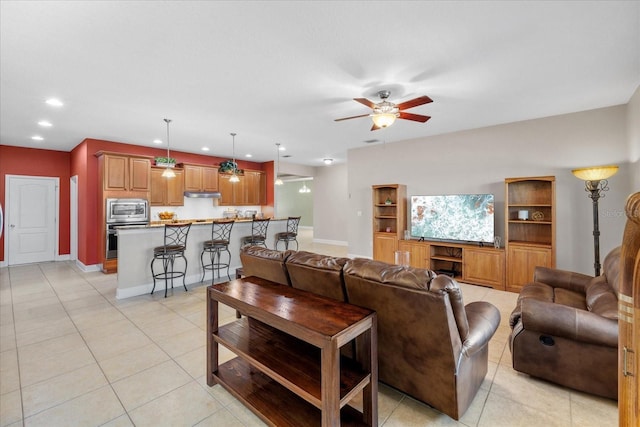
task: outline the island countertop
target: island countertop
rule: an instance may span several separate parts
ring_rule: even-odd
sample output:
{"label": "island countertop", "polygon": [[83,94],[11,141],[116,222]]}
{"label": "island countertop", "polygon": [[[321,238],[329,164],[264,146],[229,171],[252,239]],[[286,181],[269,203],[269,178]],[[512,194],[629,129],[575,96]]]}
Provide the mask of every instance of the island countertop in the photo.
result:
{"label": "island countertop", "polygon": [[[204,240],[211,240],[211,225],[214,220],[223,218],[210,219],[153,221],[150,225],[116,227],[118,238],[118,287],[116,291],[116,298],[120,299],[150,293],[153,286],[153,278],[151,272],[150,265],[153,258],[153,247],[163,246],[164,234],[164,224],[191,222],[191,227],[188,235],[185,256],[187,260],[187,268],[186,283],[188,288],[190,284],[201,283],[202,276],[201,255]],[[229,274],[234,279],[235,269],[241,267],[239,254],[240,250],[240,242],[242,237],[251,235],[251,218],[237,218],[234,223],[232,230],[229,247],[231,255]],[[275,233],[286,231],[286,218],[271,218],[267,231],[266,245],[270,248],[274,249]],[[156,288],[154,292],[164,291],[164,280],[156,280]],[[228,281],[226,271],[221,271],[219,280],[216,274],[215,282]],[[175,269],[184,269],[184,261],[180,258],[176,259]],[[212,271],[206,271],[204,283],[212,283]],[[182,278],[174,279],[174,289],[182,289]],[[156,261],[158,269],[161,268],[161,261]],[[282,243],[280,249],[284,249]]]}

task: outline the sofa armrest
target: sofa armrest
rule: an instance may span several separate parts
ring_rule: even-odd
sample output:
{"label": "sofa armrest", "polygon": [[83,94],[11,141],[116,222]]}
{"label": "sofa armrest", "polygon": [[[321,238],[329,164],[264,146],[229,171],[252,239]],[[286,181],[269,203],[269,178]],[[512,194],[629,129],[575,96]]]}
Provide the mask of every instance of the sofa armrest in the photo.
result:
{"label": "sofa armrest", "polygon": [[533,281],[544,283],[555,288],[557,287],[567,289],[572,291],[584,293],[587,286],[593,278],[592,276],[574,272],[563,270],[539,266],[537,266],[534,271]]}
{"label": "sofa armrest", "polygon": [[549,302],[532,299],[523,299],[522,304],[521,322],[525,330],[529,330],[577,341],[612,347],[618,347],[618,322],[587,311]]}
{"label": "sofa armrest", "polygon": [[482,301],[468,303],[465,307],[466,314],[469,327],[469,331],[467,337],[464,341],[462,351],[468,358],[485,346],[493,336],[499,325],[501,317],[498,309],[490,303]]}

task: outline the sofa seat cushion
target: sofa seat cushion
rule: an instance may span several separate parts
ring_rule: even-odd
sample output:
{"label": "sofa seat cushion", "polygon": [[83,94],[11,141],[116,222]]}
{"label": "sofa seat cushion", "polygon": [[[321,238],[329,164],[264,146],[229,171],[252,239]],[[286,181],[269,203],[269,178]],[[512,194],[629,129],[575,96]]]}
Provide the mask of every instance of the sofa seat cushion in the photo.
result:
{"label": "sofa seat cushion", "polygon": [[584,294],[561,288],[554,288],[554,301],[555,303],[583,310],[587,310],[586,302]]}
{"label": "sofa seat cushion", "polygon": [[292,287],[308,291],[341,301],[347,301],[343,277],[343,267],[349,258],[332,257],[304,251],[292,252],[286,261],[286,266]]}
{"label": "sofa seat cushion", "polygon": [[531,299],[550,303],[554,303],[582,310],[587,310],[587,307],[584,294],[564,288],[555,287],[539,282],[532,282],[523,287],[520,293],[515,307],[510,316],[510,326],[513,328],[521,317],[522,313],[522,301],[526,299]]}

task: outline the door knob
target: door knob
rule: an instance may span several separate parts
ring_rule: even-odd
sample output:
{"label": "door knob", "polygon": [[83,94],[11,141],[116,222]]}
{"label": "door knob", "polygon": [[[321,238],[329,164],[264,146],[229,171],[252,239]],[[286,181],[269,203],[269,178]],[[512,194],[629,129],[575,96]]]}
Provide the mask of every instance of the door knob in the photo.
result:
{"label": "door knob", "polygon": [[12,224],[11,223],[10,228],[15,228],[15,226],[16,225]]}

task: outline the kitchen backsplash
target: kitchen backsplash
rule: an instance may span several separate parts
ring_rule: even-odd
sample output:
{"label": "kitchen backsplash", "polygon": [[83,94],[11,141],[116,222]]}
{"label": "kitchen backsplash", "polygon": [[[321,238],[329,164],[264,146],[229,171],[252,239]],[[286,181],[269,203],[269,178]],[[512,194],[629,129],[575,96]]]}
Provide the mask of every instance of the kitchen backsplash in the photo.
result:
{"label": "kitchen backsplash", "polygon": [[212,206],[212,199],[206,198],[184,198],[184,206],[152,206],[150,211],[151,215],[150,220],[155,221],[159,220],[158,213],[167,211],[176,213],[178,219],[196,219],[221,218],[224,216],[224,212],[230,209],[237,209],[240,213],[249,210],[255,210],[261,213],[261,206],[243,206],[239,207],[227,206]]}

